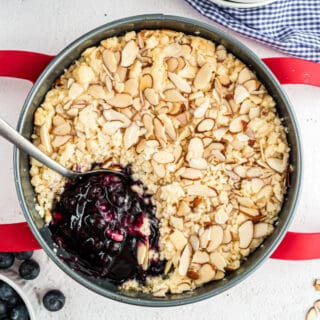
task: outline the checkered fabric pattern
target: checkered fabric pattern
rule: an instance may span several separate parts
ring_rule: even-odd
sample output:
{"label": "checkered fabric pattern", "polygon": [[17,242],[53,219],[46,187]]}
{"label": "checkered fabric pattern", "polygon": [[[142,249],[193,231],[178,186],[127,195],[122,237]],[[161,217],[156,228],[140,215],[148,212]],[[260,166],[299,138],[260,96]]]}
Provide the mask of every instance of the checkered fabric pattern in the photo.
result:
{"label": "checkered fabric pattern", "polygon": [[216,5],[209,0],[186,0],[189,4],[206,17],[220,24],[255,40],[268,45],[285,53],[305,59],[320,62],[320,0],[279,0],[268,5],[256,8],[228,8]]}

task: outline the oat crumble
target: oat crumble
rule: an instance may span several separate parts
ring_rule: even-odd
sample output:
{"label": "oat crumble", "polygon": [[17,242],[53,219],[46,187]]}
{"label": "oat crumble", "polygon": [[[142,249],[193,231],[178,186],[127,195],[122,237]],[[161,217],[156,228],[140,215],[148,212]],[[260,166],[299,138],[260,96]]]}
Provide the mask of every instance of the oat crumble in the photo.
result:
{"label": "oat crumble", "polygon": [[[97,162],[106,169],[114,164],[131,165],[135,178],[141,181],[153,195],[153,199],[157,208],[157,218],[161,221],[160,236],[161,258],[167,260],[165,272],[168,276],[148,278],[146,286],[141,286],[135,281],[128,281],[123,285],[123,289],[141,290],[159,296],[191,290],[207,282],[224,278],[225,272],[239,268],[241,261],[260,245],[266,236],[272,232],[285,195],[289,152],[285,129],[277,113],[274,101],[252,71],[222,46],[202,38],[168,30],[144,30],[138,33],[129,32],[122,36],[103,40],[99,46],[86,49],[81,56],[55,83],[42,104],[35,112],[33,141],[35,145],[65,167],[75,170],[87,171]],[[46,222],[50,222],[53,202],[62,192],[66,179],[31,158],[31,181],[37,195],[37,209]]]}

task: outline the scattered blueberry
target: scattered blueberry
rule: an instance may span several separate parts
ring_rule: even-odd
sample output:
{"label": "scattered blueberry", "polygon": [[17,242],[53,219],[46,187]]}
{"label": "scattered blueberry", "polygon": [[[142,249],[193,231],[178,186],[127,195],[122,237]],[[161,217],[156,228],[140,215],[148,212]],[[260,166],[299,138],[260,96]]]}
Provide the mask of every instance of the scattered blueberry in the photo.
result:
{"label": "scattered blueberry", "polygon": [[1,254],[0,252],[0,269],[5,269],[9,268],[13,265],[14,261],[14,257],[13,253],[6,252],[2,252]]}
{"label": "scattered blueberry", "polygon": [[12,289],[9,285],[2,281],[0,281],[0,299],[6,301],[12,296],[16,294],[13,288]]}
{"label": "scattered blueberry", "polygon": [[44,295],[43,299],[43,303],[46,309],[53,312],[58,311],[62,309],[65,303],[65,297],[63,293],[58,290],[50,290]]}
{"label": "scattered blueberry", "polygon": [[3,316],[5,316],[7,313],[7,306],[4,300],[0,300],[0,317]]}
{"label": "scattered blueberry", "polygon": [[25,305],[18,305],[11,310],[10,315],[11,320],[28,320],[29,318],[29,314]]}
{"label": "scattered blueberry", "polygon": [[22,252],[15,252],[14,255],[17,260],[27,260],[31,258],[33,254],[33,251],[26,251]]}
{"label": "scattered blueberry", "polygon": [[40,272],[40,268],[39,264],[35,261],[31,259],[30,260],[26,260],[23,262],[21,264],[19,268],[19,273],[22,278],[26,280],[32,280],[36,278],[39,274]]}
{"label": "scattered blueberry", "polygon": [[4,282],[0,280],[0,320],[29,320],[29,314],[26,307],[21,299],[14,289]]}
{"label": "scattered blueberry", "polygon": [[21,300],[16,292],[13,293],[15,294],[13,294],[9,297],[7,301],[7,305],[10,307],[14,307],[15,306],[21,302]]}

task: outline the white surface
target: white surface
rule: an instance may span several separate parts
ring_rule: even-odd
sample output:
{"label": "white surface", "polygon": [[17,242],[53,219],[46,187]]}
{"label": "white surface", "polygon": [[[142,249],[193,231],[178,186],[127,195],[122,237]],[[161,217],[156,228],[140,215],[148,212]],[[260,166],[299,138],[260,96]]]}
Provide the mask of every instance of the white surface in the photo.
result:
{"label": "white surface", "polygon": [[[269,260],[249,278],[234,288],[218,296],[196,304],[172,308],[154,309],[131,306],[112,301],[90,292],[62,273],[48,258],[44,252],[39,251],[34,255],[41,265],[41,274],[36,280],[23,284],[38,310],[38,319],[75,319],[79,320],[94,319],[144,319],[223,319],[263,320],[276,319],[303,319],[307,310],[320,295],[312,288],[312,282],[315,277],[320,277],[320,261],[289,262]],[[132,15],[148,13],[164,13],[185,16],[212,23],[201,16],[183,1],[176,0],[112,1],[103,0],[88,2],[72,0],[64,1],[13,0],[0,2],[0,49],[21,49],[53,54],[57,53],[73,40],[89,30],[112,20]],[[286,86],[285,90],[292,101],[302,133],[304,145],[304,181],[300,201],[291,230],[310,232],[320,230],[319,200],[320,162],[319,126],[320,118],[320,88],[301,86]],[[23,217],[14,189],[12,162],[12,146],[0,139],[0,175],[1,179],[0,192],[0,223],[7,222],[22,221]],[[23,102],[31,86],[28,82],[1,78],[0,83],[0,116],[15,126]],[[38,308],[38,299],[48,288],[59,288],[66,294],[67,300],[65,308],[59,313],[47,313],[44,308]],[[281,54],[231,32],[261,57],[280,56]]]}

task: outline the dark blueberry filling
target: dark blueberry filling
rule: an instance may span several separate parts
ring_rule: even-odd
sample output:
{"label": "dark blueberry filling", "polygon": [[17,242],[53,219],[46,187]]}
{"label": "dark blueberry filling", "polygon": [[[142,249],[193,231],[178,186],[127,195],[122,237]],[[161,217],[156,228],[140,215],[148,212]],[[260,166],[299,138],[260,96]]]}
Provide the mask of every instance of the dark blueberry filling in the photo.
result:
{"label": "dark blueberry filling", "polygon": [[[149,242],[149,248],[159,252],[158,242],[159,238],[159,222],[155,215],[155,207],[152,203],[151,196],[145,193],[141,194],[133,190],[133,186],[142,184],[132,179],[130,170],[127,168],[123,170],[123,175],[104,173],[95,174],[78,180],[69,182],[66,186],[60,200],[55,203],[52,215],[53,219],[49,226],[52,233],[52,239],[58,246],[64,248],[72,258],[65,259],[73,268],[86,274],[92,276],[109,279],[116,284],[120,284],[129,279],[136,279],[142,283],[148,275],[158,275],[163,273],[165,262],[158,259],[150,260],[146,271],[137,262],[137,248],[139,244]],[[149,225],[149,234],[144,233],[141,228],[146,221]]]}

